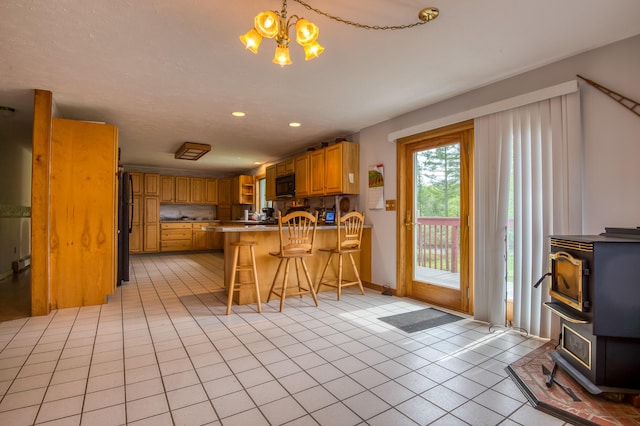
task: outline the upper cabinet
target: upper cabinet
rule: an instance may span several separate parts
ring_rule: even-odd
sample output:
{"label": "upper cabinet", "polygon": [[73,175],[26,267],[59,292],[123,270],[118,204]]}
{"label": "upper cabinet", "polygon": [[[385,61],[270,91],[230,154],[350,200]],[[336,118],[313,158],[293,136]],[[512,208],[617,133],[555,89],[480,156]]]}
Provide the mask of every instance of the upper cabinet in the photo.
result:
{"label": "upper cabinet", "polygon": [[337,195],[344,194],[359,194],[359,145],[351,142],[341,142],[321,149],[314,151],[309,154],[309,192],[311,196]]}
{"label": "upper cabinet", "polygon": [[218,179],[205,179],[205,204],[218,204]]}
{"label": "upper cabinet", "polygon": [[206,187],[204,178],[199,178],[191,177],[190,180],[191,195],[190,202],[196,204],[204,204],[206,197]]}
{"label": "upper cabinet", "polygon": [[175,198],[175,193],[174,189],[175,185],[175,178],[172,176],[160,176],[160,203],[170,203],[174,202]]}
{"label": "upper cabinet", "polygon": [[149,196],[160,196],[160,175],[153,173],[144,173],[144,195]]}
{"label": "upper cabinet", "polygon": [[265,176],[266,180],[265,196],[266,200],[276,200],[276,187],[275,183],[276,175],[276,165],[272,165],[267,167],[266,168],[266,172]]}
{"label": "upper cabinet", "polygon": [[143,173],[137,172],[131,172],[130,174],[132,185],[132,191],[134,195],[142,195],[143,183]]}
{"label": "upper cabinet", "polygon": [[309,154],[310,153],[306,153],[295,158],[295,191],[296,197],[307,197],[310,195]]}
{"label": "upper cabinet", "polygon": [[231,178],[219,178],[218,181],[218,205],[231,205]]}
{"label": "upper cabinet", "polygon": [[354,143],[342,142],[325,148],[325,191],[327,195],[342,194],[359,194],[359,145]]}
{"label": "upper cabinet", "polygon": [[231,188],[231,196],[232,204],[254,204],[254,182],[252,176],[240,175],[232,179]]}
{"label": "upper cabinet", "polygon": [[295,163],[294,159],[290,159],[277,163],[276,166],[276,176],[285,176],[291,174],[293,174],[295,170]]}
{"label": "upper cabinet", "polygon": [[218,179],[181,176],[160,176],[160,203],[190,204],[218,204]]}
{"label": "upper cabinet", "polygon": [[189,177],[181,176],[175,176],[175,194],[174,201],[177,203],[189,203],[191,198],[190,193],[191,190],[190,179]]}
{"label": "upper cabinet", "polygon": [[325,149],[320,149],[310,153],[309,158],[309,164],[310,168],[309,175],[309,194],[312,196],[320,196],[325,195],[325,188],[324,184],[325,178]]}

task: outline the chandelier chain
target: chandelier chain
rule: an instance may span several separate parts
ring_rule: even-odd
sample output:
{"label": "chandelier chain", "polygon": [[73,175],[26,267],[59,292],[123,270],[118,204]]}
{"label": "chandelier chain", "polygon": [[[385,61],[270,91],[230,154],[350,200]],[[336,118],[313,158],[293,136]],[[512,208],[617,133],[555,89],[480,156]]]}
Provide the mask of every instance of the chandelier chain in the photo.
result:
{"label": "chandelier chain", "polygon": [[429,21],[419,21],[411,24],[399,25],[388,26],[372,25],[368,25],[359,23],[342,18],[338,16],[332,15],[313,7],[306,3],[302,0],[292,0],[303,6],[307,9],[333,20],[362,29],[379,30],[395,30],[406,29],[422,25]]}

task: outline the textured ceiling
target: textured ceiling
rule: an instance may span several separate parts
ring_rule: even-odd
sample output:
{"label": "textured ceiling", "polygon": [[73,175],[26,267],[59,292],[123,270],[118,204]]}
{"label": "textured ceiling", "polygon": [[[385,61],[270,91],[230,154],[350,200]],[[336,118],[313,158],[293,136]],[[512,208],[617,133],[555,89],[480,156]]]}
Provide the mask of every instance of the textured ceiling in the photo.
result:
{"label": "textured ceiling", "polygon": [[[257,56],[244,50],[237,36],[249,30],[258,11],[282,8],[278,0],[217,1],[213,0],[2,0],[0,4],[0,105],[11,105],[19,111],[13,119],[0,119],[0,138],[29,137],[33,88],[50,90],[60,114],[66,118],[109,122],[118,125],[123,164],[227,173],[253,169],[255,162],[270,162],[402,114],[501,79],[640,33],[640,0],[548,0],[526,1],[502,0],[359,0],[309,0],[312,6],[347,19],[368,24],[393,25],[416,22],[418,10],[431,5],[440,8],[440,18],[430,23],[403,31],[374,31],[351,27],[311,12],[293,0],[288,0],[288,13],[306,17],[320,26],[320,43],[327,49],[317,60],[304,61],[302,49],[293,42],[291,48],[293,65],[283,68],[271,63],[276,43],[265,38]],[[212,144],[212,151],[196,162],[173,159],[173,154],[184,141]],[[248,114],[241,119],[230,116],[237,109]],[[298,129],[288,127],[291,120],[303,123]]]}

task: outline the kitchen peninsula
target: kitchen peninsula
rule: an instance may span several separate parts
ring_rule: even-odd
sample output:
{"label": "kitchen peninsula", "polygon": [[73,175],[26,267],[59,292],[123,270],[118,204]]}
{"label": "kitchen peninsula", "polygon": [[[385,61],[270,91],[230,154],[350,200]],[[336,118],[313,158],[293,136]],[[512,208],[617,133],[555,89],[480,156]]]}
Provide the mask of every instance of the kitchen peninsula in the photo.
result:
{"label": "kitchen peninsula", "polygon": [[[225,225],[212,227],[203,225],[202,229],[211,232],[224,234],[224,272],[225,286],[228,292],[231,277],[230,273],[232,266],[232,248],[230,244],[235,241],[255,241],[257,244],[255,248],[256,264],[259,280],[261,300],[266,301],[279,261],[276,257],[269,255],[269,252],[278,252],[280,243],[277,225],[258,225],[230,226]],[[336,225],[318,225],[314,245],[314,255],[305,259],[310,274],[313,282],[317,283],[323,268],[330,253],[320,251],[321,248],[328,248],[336,245]],[[365,225],[362,238],[362,249],[360,253],[353,254],[362,282],[371,282],[371,225]],[[241,288],[240,292],[234,296],[234,303],[241,304],[255,303],[254,294],[250,289]],[[350,262],[344,262],[343,267],[346,276],[354,276]],[[290,283],[295,283],[295,273],[291,265],[290,274]],[[240,263],[245,263],[247,254],[240,252]],[[325,287],[324,290],[331,291]]]}

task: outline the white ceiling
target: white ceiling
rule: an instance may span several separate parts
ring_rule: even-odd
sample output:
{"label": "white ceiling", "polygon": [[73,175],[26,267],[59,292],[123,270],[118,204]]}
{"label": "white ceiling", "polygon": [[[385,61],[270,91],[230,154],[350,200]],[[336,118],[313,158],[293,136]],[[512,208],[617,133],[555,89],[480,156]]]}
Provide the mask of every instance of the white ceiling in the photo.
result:
{"label": "white ceiling", "polygon": [[[417,22],[417,12],[428,5],[440,8],[440,18],[430,23],[402,31],[377,31],[355,28],[313,13],[293,0],[288,1],[288,14],[303,16],[320,26],[320,42],[327,50],[316,60],[304,61],[302,49],[293,41],[291,47],[293,65],[283,68],[271,63],[276,43],[265,38],[257,55],[245,50],[237,37],[252,28],[254,16],[261,10],[281,10],[281,0],[1,0],[0,13],[0,104],[15,107],[18,113],[11,119],[0,119],[0,138],[15,138],[11,132],[19,132],[29,138],[33,88],[51,90],[58,110],[64,118],[109,122],[118,125],[123,164],[190,170],[223,174],[256,168],[254,162],[271,162],[441,100],[523,72],[640,33],[640,1],[636,0],[323,0],[307,0],[312,6],[346,19],[372,25],[396,25]],[[184,141],[212,144],[212,151],[196,162],[174,159],[173,154]],[[230,116],[237,109],[248,114],[240,119]],[[291,120],[303,123],[298,129],[288,127]]]}

